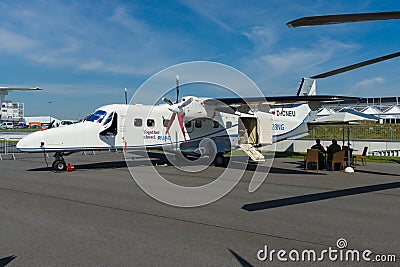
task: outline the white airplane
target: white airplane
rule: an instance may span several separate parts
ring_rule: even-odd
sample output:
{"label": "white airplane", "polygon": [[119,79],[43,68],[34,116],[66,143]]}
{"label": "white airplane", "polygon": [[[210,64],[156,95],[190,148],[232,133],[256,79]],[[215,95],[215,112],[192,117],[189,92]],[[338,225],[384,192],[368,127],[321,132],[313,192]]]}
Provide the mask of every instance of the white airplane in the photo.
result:
{"label": "white airplane", "polygon": [[[174,104],[168,99],[163,99],[166,104],[156,106],[135,104],[136,105],[117,104],[100,107],[84,121],[79,123],[60,128],[55,128],[30,134],[18,142],[17,149],[24,152],[55,152],[55,160],[52,165],[53,169],[61,171],[66,169],[66,164],[63,157],[78,151],[93,150],[126,149],[158,149],[168,152],[199,156],[206,154],[215,156],[215,164],[222,167],[225,163],[224,154],[234,149],[242,148],[254,161],[263,161],[263,156],[254,148],[289,138],[294,138],[306,135],[308,131],[307,123],[314,119],[312,111],[318,109],[323,102],[359,99],[352,97],[326,96],[316,95],[316,83],[315,79],[327,77],[399,56],[400,52],[362,62],[311,77],[303,79],[296,96],[261,97],[249,98],[225,98],[217,99],[188,96],[182,98],[180,102]],[[336,24],[356,20],[350,14],[339,18],[317,17],[313,23],[329,23],[329,19],[335,20]],[[311,18],[305,18],[290,22],[290,27],[306,26]],[[375,13],[360,18],[364,20],[376,19]],[[205,145],[203,140],[210,140]]]}
{"label": "white airplane", "polygon": [[[158,149],[169,152],[196,156],[215,153],[215,165],[222,167],[225,163],[224,154],[234,149],[242,148],[254,161],[263,161],[263,156],[254,148],[289,138],[299,137],[308,133],[307,123],[314,119],[311,115],[311,110],[309,102],[316,103],[349,99],[355,99],[350,97],[322,96],[316,96],[316,80],[306,79],[296,97],[285,97],[229,98],[216,99],[191,96],[182,97],[181,102],[173,104],[170,100],[164,98],[165,104],[153,106],[137,104],[133,105],[119,104],[108,105],[99,108],[90,116],[82,122],[64,127],[54,128],[30,134],[18,142],[17,149],[24,152],[55,152],[55,160],[52,165],[53,169],[61,171],[66,169],[66,164],[63,157],[78,151],[93,150],[126,149]],[[205,139],[212,140],[212,144],[202,145],[201,141]],[[275,107],[265,111],[266,104],[274,103]]]}

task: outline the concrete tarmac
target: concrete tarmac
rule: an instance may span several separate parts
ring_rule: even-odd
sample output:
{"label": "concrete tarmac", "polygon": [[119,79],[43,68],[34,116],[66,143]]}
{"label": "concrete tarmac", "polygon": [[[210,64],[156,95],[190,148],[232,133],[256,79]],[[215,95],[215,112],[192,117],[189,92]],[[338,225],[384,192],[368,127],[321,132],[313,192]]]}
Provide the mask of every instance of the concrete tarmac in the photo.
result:
{"label": "concrete tarmac", "polygon": [[[347,249],[363,251],[372,250],[371,261],[378,254],[396,256],[397,263],[386,262],[385,266],[397,266],[400,259],[400,169],[398,164],[370,163],[366,166],[357,166],[355,173],[319,171],[303,171],[300,159],[276,158],[267,179],[255,193],[248,193],[248,187],[253,169],[251,165],[237,186],[227,195],[214,203],[198,208],[178,208],[161,203],[143,192],[130,175],[122,153],[101,152],[94,155],[73,154],[65,159],[75,166],[77,171],[57,173],[47,168],[42,155],[36,154],[16,155],[17,160],[3,160],[0,165],[0,266],[214,266],[308,266],[313,265],[336,266],[343,265],[366,266],[366,261],[331,261],[325,253],[323,262],[293,261],[287,256],[291,250],[315,250],[318,258],[322,250],[338,249],[336,242],[340,238],[347,240]],[[206,184],[224,170],[213,166],[202,172],[186,174],[155,159],[153,165],[173,183],[190,186]],[[266,246],[270,250],[285,250],[287,262],[280,261],[275,253],[273,259],[259,260],[256,254]],[[137,171],[145,173],[148,167],[138,164]],[[369,265],[379,264],[370,261]]]}

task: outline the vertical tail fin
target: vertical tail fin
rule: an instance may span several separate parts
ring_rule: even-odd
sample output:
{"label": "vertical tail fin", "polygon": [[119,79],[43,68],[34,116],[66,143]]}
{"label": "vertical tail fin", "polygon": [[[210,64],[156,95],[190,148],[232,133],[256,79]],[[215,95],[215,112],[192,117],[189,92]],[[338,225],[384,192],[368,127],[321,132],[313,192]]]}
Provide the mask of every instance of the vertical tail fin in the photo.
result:
{"label": "vertical tail fin", "polygon": [[297,96],[308,95],[316,95],[316,81],[315,79],[307,78],[302,78],[299,88],[297,92]]}

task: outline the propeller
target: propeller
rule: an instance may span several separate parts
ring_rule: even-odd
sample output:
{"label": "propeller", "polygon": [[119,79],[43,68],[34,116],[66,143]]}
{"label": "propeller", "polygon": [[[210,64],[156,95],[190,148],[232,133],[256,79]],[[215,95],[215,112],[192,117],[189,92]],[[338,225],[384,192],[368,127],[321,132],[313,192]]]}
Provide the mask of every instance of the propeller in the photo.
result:
{"label": "propeller", "polygon": [[186,144],[187,146],[187,142],[185,132],[185,127],[183,122],[183,118],[185,114],[183,108],[190,104],[193,100],[193,98],[191,97],[180,102],[175,104],[172,103],[172,101],[165,97],[161,99],[166,103],[171,106],[168,108],[172,113],[170,120],[167,126],[166,133],[167,135],[177,115],[178,119],[178,122]]}

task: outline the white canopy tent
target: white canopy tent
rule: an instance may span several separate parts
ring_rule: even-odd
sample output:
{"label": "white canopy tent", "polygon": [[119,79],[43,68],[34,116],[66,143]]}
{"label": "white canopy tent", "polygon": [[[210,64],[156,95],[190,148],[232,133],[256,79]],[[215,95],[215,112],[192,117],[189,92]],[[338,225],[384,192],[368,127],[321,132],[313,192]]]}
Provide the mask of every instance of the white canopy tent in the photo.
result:
{"label": "white canopy tent", "polygon": [[[378,121],[378,118],[374,116],[365,114],[350,109],[348,110],[344,110],[331,115],[320,118],[318,118],[315,122],[311,123],[316,125],[321,124],[331,124],[342,125],[343,141],[343,147],[345,142],[344,129],[344,125],[348,125],[347,138],[347,144],[350,149],[350,134],[349,125],[353,123],[374,122]],[[348,154],[347,159],[347,163],[350,167],[350,151],[348,148],[347,152]]]}
{"label": "white canopy tent", "polygon": [[323,108],[321,109],[317,112],[317,116],[319,117],[326,116],[333,114],[335,112],[332,110],[327,108]]}
{"label": "white canopy tent", "polygon": [[345,124],[363,122],[371,122],[376,121],[379,119],[374,116],[369,115],[358,112],[352,111],[341,111],[331,115],[320,118],[318,118],[316,122],[318,123],[337,124]]}
{"label": "white canopy tent", "polygon": [[382,112],[377,109],[373,107],[369,106],[367,107],[361,111],[364,114],[373,115],[377,115],[382,114],[380,113]]}
{"label": "white canopy tent", "polygon": [[392,123],[392,122],[397,123],[398,120],[400,120],[400,110],[399,106],[395,105],[391,107],[384,111],[382,116],[380,117],[383,119],[387,122]]}

